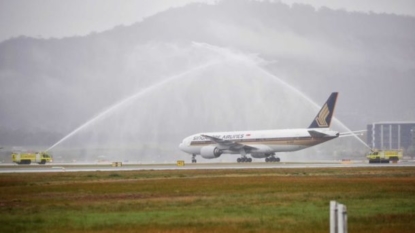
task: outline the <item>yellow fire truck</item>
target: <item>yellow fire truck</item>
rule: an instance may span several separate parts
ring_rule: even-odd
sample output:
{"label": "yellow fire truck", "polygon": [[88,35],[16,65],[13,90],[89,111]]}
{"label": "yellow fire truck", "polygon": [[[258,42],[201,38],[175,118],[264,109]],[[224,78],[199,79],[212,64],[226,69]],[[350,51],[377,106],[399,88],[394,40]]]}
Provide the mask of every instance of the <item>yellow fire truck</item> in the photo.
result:
{"label": "yellow fire truck", "polygon": [[372,150],[367,156],[369,163],[389,163],[390,161],[395,162],[399,161],[399,159],[402,159],[403,153],[402,155],[402,150]]}
{"label": "yellow fire truck", "polygon": [[45,164],[48,162],[52,162],[52,157],[48,154],[45,152],[35,152],[33,153],[12,153],[12,161],[18,164],[31,164],[32,162],[40,164]]}

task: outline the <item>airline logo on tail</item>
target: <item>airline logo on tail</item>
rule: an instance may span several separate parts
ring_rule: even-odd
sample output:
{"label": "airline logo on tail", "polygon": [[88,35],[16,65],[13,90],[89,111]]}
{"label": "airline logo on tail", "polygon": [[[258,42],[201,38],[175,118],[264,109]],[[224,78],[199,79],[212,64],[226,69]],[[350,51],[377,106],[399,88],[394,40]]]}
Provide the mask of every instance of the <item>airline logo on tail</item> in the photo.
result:
{"label": "airline logo on tail", "polygon": [[319,127],[327,127],[329,126],[326,120],[330,113],[329,109],[326,103],[321,110],[321,111],[315,119]]}
{"label": "airline logo on tail", "polygon": [[338,94],[337,92],[333,92],[327,100],[309,127],[310,128],[326,128],[330,127],[331,122],[336,102]]}

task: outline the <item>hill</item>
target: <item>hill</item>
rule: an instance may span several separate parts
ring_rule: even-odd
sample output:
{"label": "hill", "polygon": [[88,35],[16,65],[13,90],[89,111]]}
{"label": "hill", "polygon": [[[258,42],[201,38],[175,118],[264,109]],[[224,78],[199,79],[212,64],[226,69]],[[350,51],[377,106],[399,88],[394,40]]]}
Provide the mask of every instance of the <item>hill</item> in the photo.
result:
{"label": "hill", "polygon": [[282,81],[288,83],[320,105],[332,91],[340,91],[340,96],[335,115],[349,128],[362,129],[370,122],[392,120],[414,120],[415,112],[414,92],[415,56],[415,18],[388,14],[370,14],[322,8],[317,10],[307,5],[295,5],[291,7],[282,3],[227,0],[214,5],[196,4],[170,9],[130,26],[120,26],[101,33],[92,33],[88,36],[59,39],[37,39],[25,37],[14,38],[0,44],[0,145],[48,146],[100,113],[132,96],[137,97],[87,126],[67,141],[67,147],[87,148],[91,147],[130,148],[125,154],[165,155],[177,152],[177,144],[184,136],[201,131],[215,131],[306,127],[318,109]]}

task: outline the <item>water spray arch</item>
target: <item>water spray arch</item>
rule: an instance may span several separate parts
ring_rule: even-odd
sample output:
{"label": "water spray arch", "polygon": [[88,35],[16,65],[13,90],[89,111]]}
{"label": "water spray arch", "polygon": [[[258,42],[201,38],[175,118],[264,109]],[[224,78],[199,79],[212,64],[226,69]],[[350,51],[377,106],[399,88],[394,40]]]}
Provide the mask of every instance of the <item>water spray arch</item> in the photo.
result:
{"label": "water spray arch", "polygon": [[[240,54],[234,53],[228,49],[226,49],[211,45],[203,43],[192,42],[197,46],[198,46],[220,53],[226,57],[230,59],[235,59],[239,60],[244,63],[245,63],[253,68],[258,70],[261,73],[270,78],[276,82],[286,87],[309,102],[317,110],[321,108],[321,107],[309,97],[299,90],[290,84],[267,71],[263,68],[258,65],[258,63],[265,62],[260,60],[256,57],[251,57]],[[353,135],[356,140],[357,140],[370,150],[370,147],[361,139],[356,135],[352,133],[352,132],[345,124],[335,117],[334,118],[334,123],[339,125],[345,130]]]}
{"label": "water spray arch", "polygon": [[58,145],[82,130],[88,127],[96,121],[105,118],[109,114],[124,106],[129,104],[135,100],[143,96],[152,91],[156,90],[156,89],[182,78],[185,77],[193,72],[199,71],[207,68],[224,61],[217,61],[215,62],[211,62],[194,68],[177,75],[171,77],[167,79],[163,80],[144,89],[126,98],[111,106],[107,109],[100,113],[83,124],[72,131],[53,145],[49,147],[46,151],[50,151],[51,150]]}
{"label": "water spray arch", "polygon": [[[264,78],[260,80],[256,77],[256,82],[266,82],[270,85],[273,83],[284,87],[285,91],[291,92],[303,99],[315,108],[319,108],[318,105],[303,93],[286,82],[267,71],[260,65],[267,62],[254,55],[249,55],[228,49],[200,43],[193,43],[193,46],[214,52],[219,55],[216,59],[212,59],[208,62],[197,66],[191,69],[160,81],[118,102],[89,120],[74,130],[46,150],[52,150],[59,145],[84,130],[94,125],[96,121],[101,121],[118,110],[139,100],[146,97],[157,90],[162,89],[170,84],[181,82],[196,82],[192,76],[199,72],[204,72],[213,68],[226,66],[228,70],[227,74],[232,75],[232,69],[240,68],[240,66],[246,67],[252,72],[253,76],[259,76]],[[213,112],[212,114],[206,113],[203,115],[207,118],[212,117],[218,117],[218,115]],[[337,120],[335,121],[348,131],[349,130],[344,124]],[[196,77],[197,81],[198,82],[204,78]],[[222,88],[221,91],[226,91],[226,88]],[[248,129],[257,129],[255,128],[245,127]],[[218,122],[224,119],[217,119]],[[239,120],[234,118],[231,120]],[[256,94],[259,96],[262,94]]]}

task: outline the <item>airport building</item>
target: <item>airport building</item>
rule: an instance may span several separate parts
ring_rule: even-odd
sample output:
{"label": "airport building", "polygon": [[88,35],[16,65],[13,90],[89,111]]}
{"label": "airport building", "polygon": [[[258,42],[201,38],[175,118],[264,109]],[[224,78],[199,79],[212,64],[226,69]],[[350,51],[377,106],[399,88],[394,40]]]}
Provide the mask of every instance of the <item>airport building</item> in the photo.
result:
{"label": "airport building", "polygon": [[386,150],[391,149],[402,149],[406,150],[414,143],[415,145],[415,122],[380,122],[367,125],[367,143],[374,149],[382,149]]}

